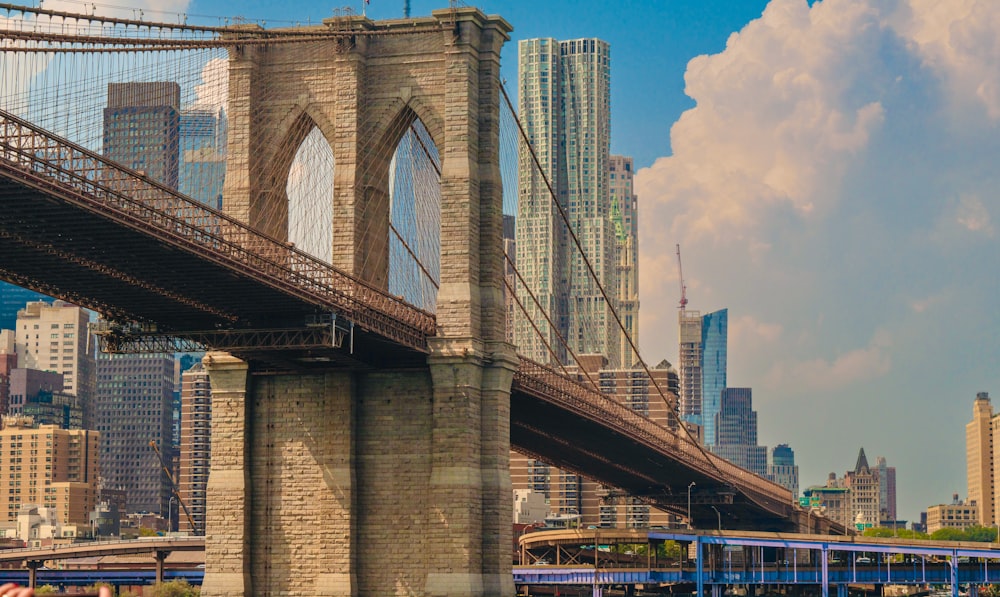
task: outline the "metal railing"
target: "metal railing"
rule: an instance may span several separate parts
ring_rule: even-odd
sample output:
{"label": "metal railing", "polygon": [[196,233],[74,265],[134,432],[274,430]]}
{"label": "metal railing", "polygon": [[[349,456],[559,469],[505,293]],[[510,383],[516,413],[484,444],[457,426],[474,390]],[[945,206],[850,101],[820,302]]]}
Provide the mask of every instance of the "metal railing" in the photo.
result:
{"label": "metal railing", "polygon": [[426,337],[436,334],[435,316],[355,277],[179,193],[71,142],[53,135],[10,113],[0,110],[0,173],[13,180],[58,195],[71,202],[102,213],[105,217],[144,231],[150,235],[198,253],[239,272],[247,274],[316,306],[343,315],[361,327],[406,346],[427,351]]}
{"label": "metal railing", "polygon": [[515,388],[583,415],[682,463],[701,474],[731,486],[762,507],[777,514],[786,515],[791,512],[791,493],[782,486],[762,478],[704,450],[689,439],[660,425],[612,399],[576,381],[545,365],[522,357],[519,369],[514,376]]}

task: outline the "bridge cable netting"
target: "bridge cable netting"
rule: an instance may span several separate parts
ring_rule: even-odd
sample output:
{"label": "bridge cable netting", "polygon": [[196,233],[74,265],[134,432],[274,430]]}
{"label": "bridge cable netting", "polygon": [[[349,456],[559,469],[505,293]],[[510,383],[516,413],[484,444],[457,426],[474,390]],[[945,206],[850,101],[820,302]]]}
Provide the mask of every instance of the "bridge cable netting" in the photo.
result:
{"label": "bridge cable netting", "polygon": [[[346,78],[312,57],[336,55],[350,61],[353,49],[365,44],[382,44],[389,55],[396,30],[356,29],[357,17],[345,13],[320,25],[266,30],[258,24],[237,21],[195,26],[178,14],[176,24],[147,22],[137,14],[106,17],[0,4],[0,108],[118,162],[206,206],[198,217],[217,224],[222,213],[257,230],[276,243],[309,256],[303,270],[331,265],[383,292],[429,313],[435,312],[441,273],[443,127],[418,103],[404,97],[366,119],[350,120],[350,112],[358,109],[354,88],[376,86],[378,81]],[[504,88],[499,99],[500,169],[504,192],[504,214],[514,217],[535,210],[545,218],[520,218],[511,226],[519,232],[550,233],[575,252],[567,264],[584,272],[587,280],[579,295],[558,299],[552,278],[522,275],[526,268],[535,273],[560,264],[565,257],[523,246],[506,255],[505,291],[510,295],[508,338],[517,342],[522,355],[557,368],[600,394],[603,385],[581,356],[605,345],[611,368],[641,370],[660,400],[636,410],[674,434],[722,477],[720,460],[709,456],[677,417],[676,398],[661,386],[660,376],[646,364],[620,318],[614,289],[605,288],[595,270],[610,267],[608,254],[587,255],[579,235],[594,233],[566,210],[552,184],[553,177],[535,153]],[[585,295],[602,306],[585,310],[573,333],[561,324],[567,301],[583,300]],[[623,339],[624,351],[585,335],[608,328]],[[428,54],[451,32],[444,22],[439,33],[425,37]],[[263,62],[277,66],[271,77],[253,76]],[[322,100],[335,95],[336,110]]]}

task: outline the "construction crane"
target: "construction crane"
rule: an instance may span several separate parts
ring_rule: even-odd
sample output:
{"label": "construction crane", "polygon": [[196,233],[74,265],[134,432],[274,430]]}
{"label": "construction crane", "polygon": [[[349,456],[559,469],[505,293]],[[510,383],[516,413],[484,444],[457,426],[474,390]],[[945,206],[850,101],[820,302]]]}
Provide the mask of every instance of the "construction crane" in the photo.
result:
{"label": "construction crane", "polygon": [[172,493],[177,500],[179,504],[183,509],[191,527],[195,534],[200,534],[201,529],[198,528],[191,514],[179,493],[178,486],[173,477],[157,445],[155,440],[151,440],[149,444],[154,451],[161,465],[163,471],[166,475],[170,483]]}
{"label": "construction crane", "polygon": [[684,282],[680,249],[680,245],[676,244],[676,251],[679,275],[680,293],[680,298],[679,307],[681,311],[684,311],[688,302],[686,295],[686,286]]}

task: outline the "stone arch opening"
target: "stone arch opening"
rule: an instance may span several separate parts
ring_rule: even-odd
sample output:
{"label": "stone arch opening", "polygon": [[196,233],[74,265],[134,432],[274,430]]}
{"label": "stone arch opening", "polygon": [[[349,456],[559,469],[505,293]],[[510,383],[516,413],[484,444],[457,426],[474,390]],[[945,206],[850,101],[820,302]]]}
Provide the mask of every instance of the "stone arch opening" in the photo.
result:
{"label": "stone arch opening", "polygon": [[441,270],[441,171],[439,151],[429,131],[415,113],[409,110],[403,121],[407,123],[389,163],[389,267],[388,286],[389,292],[403,297],[409,303],[429,311],[435,311]]}
{"label": "stone arch opening", "polygon": [[300,142],[289,165],[285,188],[287,200],[287,239],[299,249],[327,263],[332,263],[333,227],[334,157],[333,152],[326,138],[317,126],[313,125]]}

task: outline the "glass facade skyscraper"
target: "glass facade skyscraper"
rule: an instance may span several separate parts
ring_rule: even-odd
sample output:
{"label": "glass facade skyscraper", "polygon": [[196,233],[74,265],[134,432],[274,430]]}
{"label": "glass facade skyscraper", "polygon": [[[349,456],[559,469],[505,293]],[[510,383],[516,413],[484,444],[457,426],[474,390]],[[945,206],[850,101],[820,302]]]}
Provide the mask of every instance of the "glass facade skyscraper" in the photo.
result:
{"label": "glass facade skyscraper", "polygon": [[179,120],[180,154],[179,191],[184,194],[210,207],[222,210],[222,193],[225,174],[226,123],[225,113],[221,109],[217,112],[198,109],[186,109],[181,112]]}
{"label": "glass facade skyscraper", "polygon": [[701,328],[702,338],[701,366],[702,382],[702,416],[704,424],[705,445],[712,446],[719,442],[715,425],[716,416],[720,410],[722,392],[726,389],[727,383],[728,308],[703,315]]}
{"label": "glass facade skyscraper", "polygon": [[679,314],[679,346],[681,377],[680,409],[682,419],[701,428],[702,444],[713,447],[718,441],[715,420],[720,408],[721,396],[727,385],[728,308],[703,315],[698,312],[681,310]]}
{"label": "glass facade skyscraper", "polygon": [[757,445],[757,414],[752,407],[752,388],[724,388],[720,393],[720,406],[713,419],[715,423],[714,427],[717,431],[717,443],[710,448],[712,452],[741,467],[761,476],[767,476],[767,447]]}

